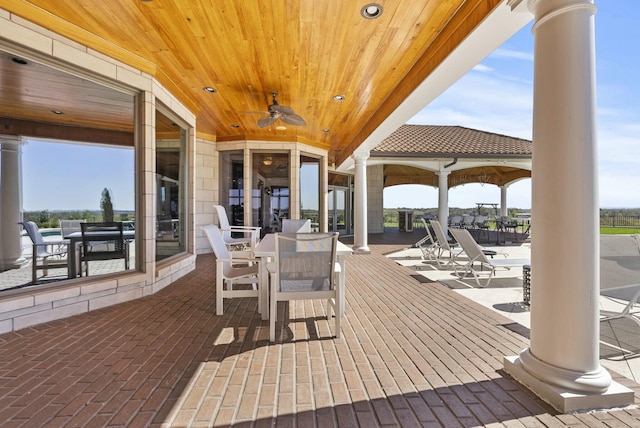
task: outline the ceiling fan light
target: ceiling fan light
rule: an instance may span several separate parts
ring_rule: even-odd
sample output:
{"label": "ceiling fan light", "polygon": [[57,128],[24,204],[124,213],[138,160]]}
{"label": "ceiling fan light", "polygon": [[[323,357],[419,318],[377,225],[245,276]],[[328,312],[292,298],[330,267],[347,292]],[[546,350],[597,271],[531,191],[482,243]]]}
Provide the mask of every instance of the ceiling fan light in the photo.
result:
{"label": "ceiling fan light", "polygon": [[287,128],[286,126],[282,125],[278,125],[277,127],[276,125],[276,130],[286,130]]}

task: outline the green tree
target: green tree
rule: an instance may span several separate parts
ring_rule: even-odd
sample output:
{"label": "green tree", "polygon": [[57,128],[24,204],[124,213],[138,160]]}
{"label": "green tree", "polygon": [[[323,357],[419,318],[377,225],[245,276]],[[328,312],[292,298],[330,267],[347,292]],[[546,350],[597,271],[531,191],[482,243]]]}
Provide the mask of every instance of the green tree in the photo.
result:
{"label": "green tree", "polygon": [[109,190],[105,187],[102,192],[102,196],[100,206],[102,211],[103,221],[106,222],[114,222],[114,212],[110,194]]}

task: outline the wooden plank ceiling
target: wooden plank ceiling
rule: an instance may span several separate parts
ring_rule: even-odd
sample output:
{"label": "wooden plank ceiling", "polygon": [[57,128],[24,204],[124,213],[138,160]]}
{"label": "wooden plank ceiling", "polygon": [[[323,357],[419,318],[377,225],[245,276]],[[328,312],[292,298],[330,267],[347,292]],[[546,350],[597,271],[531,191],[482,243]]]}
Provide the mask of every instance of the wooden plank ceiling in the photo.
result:
{"label": "wooden plank ceiling", "polygon": [[[168,88],[197,115],[198,136],[222,142],[245,139],[276,141],[298,141],[329,149],[331,162],[341,163],[407,97],[501,0],[462,0],[378,1],[384,12],[376,19],[363,19],[361,11],[368,1],[262,0],[63,0],[5,0],[2,7],[17,15],[152,75]],[[83,90],[77,90],[78,79],[46,67],[17,67],[11,55],[0,57],[0,95],[4,101],[0,109],[0,116],[121,131],[133,129],[131,97],[82,80]],[[257,123],[272,102],[272,92],[277,92],[280,104],[291,108],[306,121],[306,126],[295,126],[278,121],[261,129]],[[203,87],[214,87],[217,93],[204,92]],[[344,95],[344,101],[336,102],[334,95]],[[65,111],[53,118],[51,110]]]}

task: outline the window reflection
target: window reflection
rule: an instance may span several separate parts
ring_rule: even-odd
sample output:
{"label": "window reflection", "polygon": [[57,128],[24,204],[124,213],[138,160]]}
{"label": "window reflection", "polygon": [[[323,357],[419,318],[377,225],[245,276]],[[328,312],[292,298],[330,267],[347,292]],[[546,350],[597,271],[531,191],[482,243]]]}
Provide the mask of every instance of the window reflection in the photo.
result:
{"label": "window reflection", "polygon": [[310,219],[313,231],[319,231],[320,201],[320,159],[302,155],[300,159],[300,219]]}
{"label": "window reflection", "polygon": [[156,126],[157,130],[156,143],[156,260],[160,260],[186,251],[185,214],[185,158],[186,132],[159,111],[156,115]]}
{"label": "window reflection", "polygon": [[243,176],[244,172],[244,161],[242,151],[229,151],[220,153],[220,199],[219,203],[225,208],[231,225],[236,226],[244,225],[244,180]]}
{"label": "window reflection", "polygon": [[289,153],[252,153],[252,181],[253,209],[256,214],[258,221],[257,225],[261,227],[262,234],[282,231],[282,218],[290,218],[290,195],[289,180],[290,174]]}
{"label": "window reflection", "polygon": [[[57,242],[56,246],[49,246],[48,251],[63,253],[52,258],[60,267],[53,269],[37,269],[34,282],[33,263],[39,265],[44,262],[39,257],[33,258],[34,249],[33,241],[24,227],[14,226],[20,235],[19,242],[23,264],[18,268],[0,272],[0,290],[23,287],[27,285],[57,282],[80,275],[81,240],[80,223],[103,222],[107,220],[124,223],[124,227],[130,231],[128,239],[133,242],[135,234],[135,204],[134,163],[135,153],[133,147],[125,147],[29,138],[22,139],[20,161],[21,175],[15,178],[21,182],[22,207],[15,207],[20,210],[20,221],[34,223],[38,235],[46,242]],[[123,262],[111,261],[90,261],[91,267],[89,271],[92,276],[123,271],[125,267]],[[128,267],[135,268],[135,247],[132,242]],[[67,266],[74,256],[75,271]],[[10,186],[8,180],[0,186]]]}

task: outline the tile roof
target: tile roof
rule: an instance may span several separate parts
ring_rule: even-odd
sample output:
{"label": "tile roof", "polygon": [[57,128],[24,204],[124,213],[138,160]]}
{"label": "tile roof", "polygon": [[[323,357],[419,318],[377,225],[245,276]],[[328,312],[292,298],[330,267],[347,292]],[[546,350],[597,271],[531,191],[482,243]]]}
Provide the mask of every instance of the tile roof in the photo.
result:
{"label": "tile roof", "polygon": [[403,125],[380,143],[376,148],[371,151],[372,156],[378,155],[393,156],[426,156],[433,157],[438,156],[473,157],[491,155],[509,157],[517,157],[530,158],[532,153],[532,141],[473,129],[457,126],[417,125]]}

